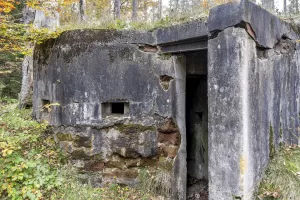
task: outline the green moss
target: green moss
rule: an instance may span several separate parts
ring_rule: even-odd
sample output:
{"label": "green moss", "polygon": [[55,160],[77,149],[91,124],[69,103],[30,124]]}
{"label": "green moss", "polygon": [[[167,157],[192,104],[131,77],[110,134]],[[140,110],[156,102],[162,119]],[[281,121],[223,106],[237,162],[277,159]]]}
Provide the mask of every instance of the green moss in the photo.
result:
{"label": "green moss", "polygon": [[300,29],[298,25],[296,23],[292,22],[293,23],[288,23],[293,31],[297,34],[300,35]]}
{"label": "green moss", "polygon": [[241,200],[242,198],[243,197],[233,195],[232,199],[233,197],[233,200]]}
{"label": "green moss", "polygon": [[160,54],[159,57],[161,60],[169,60],[172,56],[172,54],[168,53],[164,54]]}
{"label": "green moss", "polygon": [[22,73],[20,69],[13,69],[12,67],[12,69],[5,71],[0,71],[0,97],[6,97],[16,99],[18,99],[18,96],[21,89]]}
{"label": "green moss", "polygon": [[272,159],[275,155],[275,150],[274,139],[274,135],[273,128],[271,123],[270,121],[269,134],[269,157]]}
{"label": "green moss", "polygon": [[156,127],[154,126],[146,126],[139,124],[119,124],[114,127],[114,128],[122,133],[128,134],[133,133],[138,133],[148,131],[156,131]]}
{"label": "green moss", "polygon": [[283,132],[282,127],[282,123],[280,121],[280,125],[279,136],[281,138],[283,138]]}
{"label": "green moss", "polygon": [[74,144],[75,142],[76,146],[81,147],[86,147],[88,148],[92,147],[92,142],[91,137],[84,137],[77,135],[76,135],[74,140]]}
{"label": "green moss", "polygon": [[168,171],[171,172],[173,168],[173,160],[169,160],[165,157],[160,157],[159,160],[159,164],[158,162],[159,167]]}
{"label": "green moss", "polygon": [[66,134],[62,133],[57,133],[56,136],[57,137],[59,141],[73,141],[74,140],[71,134],[67,133]]}
{"label": "green moss", "polygon": [[79,149],[75,149],[71,154],[72,159],[81,159],[85,160],[89,158],[84,150],[85,149],[80,148]]}

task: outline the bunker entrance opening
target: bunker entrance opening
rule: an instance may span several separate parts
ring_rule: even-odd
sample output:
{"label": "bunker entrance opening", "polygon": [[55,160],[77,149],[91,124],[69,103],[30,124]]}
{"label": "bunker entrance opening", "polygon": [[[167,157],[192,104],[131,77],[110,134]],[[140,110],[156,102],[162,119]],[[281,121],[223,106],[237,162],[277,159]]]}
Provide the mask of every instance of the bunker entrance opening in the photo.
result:
{"label": "bunker entrance opening", "polygon": [[187,149],[187,199],[202,199],[200,200],[208,199],[208,111],[207,88],[207,51],[190,53],[186,54],[186,70],[187,74],[186,81],[186,121]]}

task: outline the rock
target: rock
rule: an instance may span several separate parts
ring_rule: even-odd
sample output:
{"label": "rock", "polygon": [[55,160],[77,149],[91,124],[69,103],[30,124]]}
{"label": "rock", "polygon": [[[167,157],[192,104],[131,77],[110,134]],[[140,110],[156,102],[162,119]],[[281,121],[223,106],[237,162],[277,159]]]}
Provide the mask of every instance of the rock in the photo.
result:
{"label": "rock", "polygon": [[160,143],[164,143],[168,145],[172,144],[173,145],[180,145],[180,134],[178,132],[172,133],[163,133],[159,132],[158,137],[159,144]]}
{"label": "rock", "polygon": [[84,170],[87,171],[102,171],[105,167],[105,163],[100,161],[101,162],[97,161],[90,161],[86,163],[84,167]]}
{"label": "rock", "polygon": [[178,132],[178,129],[176,125],[172,119],[171,118],[167,118],[166,120],[165,118],[165,121],[163,125],[158,128],[158,131],[163,133],[167,133]]}
{"label": "rock", "polygon": [[162,149],[162,151],[164,154],[165,155],[169,158],[173,158],[172,159],[176,157],[178,151],[178,147],[174,146],[163,146]]}
{"label": "rock", "polygon": [[138,170],[133,168],[129,169],[122,170],[117,168],[106,168],[103,173],[103,176],[107,178],[137,178],[138,174]]}

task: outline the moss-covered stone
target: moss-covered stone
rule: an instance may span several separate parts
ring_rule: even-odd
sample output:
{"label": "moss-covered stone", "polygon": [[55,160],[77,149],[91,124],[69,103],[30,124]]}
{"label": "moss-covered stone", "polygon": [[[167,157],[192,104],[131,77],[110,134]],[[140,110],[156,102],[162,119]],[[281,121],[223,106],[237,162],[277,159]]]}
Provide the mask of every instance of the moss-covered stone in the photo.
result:
{"label": "moss-covered stone", "polygon": [[146,126],[139,124],[119,124],[114,127],[114,128],[122,133],[128,134],[133,133],[138,133],[148,131],[156,131],[156,127],[154,126]]}
{"label": "moss-covered stone", "polygon": [[74,150],[73,151],[71,154],[72,159],[80,159],[85,160],[89,159],[89,157],[86,153],[83,148],[79,148]]}
{"label": "moss-covered stone", "polygon": [[76,135],[74,139],[74,142],[76,146],[80,147],[84,147],[91,148],[92,146],[92,141],[91,137],[85,137],[77,135]]}
{"label": "moss-covered stone", "polygon": [[103,172],[103,176],[106,178],[117,178],[115,177],[122,178],[137,178],[138,176],[138,170],[137,168],[125,169],[126,170],[115,168],[105,168]]}
{"label": "moss-covered stone", "polygon": [[172,55],[173,54],[167,53],[163,54],[159,54],[159,58],[162,60],[167,60],[171,59]]}
{"label": "moss-covered stone", "polygon": [[160,157],[158,163],[159,163],[159,167],[168,171],[172,171],[173,167],[173,160],[168,159],[165,157]]}
{"label": "moss-covered stone", "polygon": [[57,133],[56,136],[59,141],[73,141],[74,140],[72,136],[72,134],[66,133]]}

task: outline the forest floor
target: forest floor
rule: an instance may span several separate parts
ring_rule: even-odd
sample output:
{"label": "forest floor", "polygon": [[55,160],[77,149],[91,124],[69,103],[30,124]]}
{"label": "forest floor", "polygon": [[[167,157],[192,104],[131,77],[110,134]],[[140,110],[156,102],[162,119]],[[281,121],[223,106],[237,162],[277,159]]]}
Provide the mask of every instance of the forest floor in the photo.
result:
{"label": "forest floor", "polygon": [[208,200],[209,196],[208,191],[208,181],[204,180],[200,180],[192,177],[188,177],[187,184],[187,200]]}

